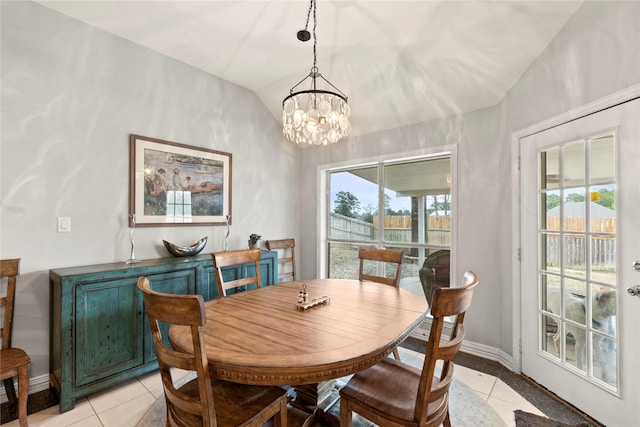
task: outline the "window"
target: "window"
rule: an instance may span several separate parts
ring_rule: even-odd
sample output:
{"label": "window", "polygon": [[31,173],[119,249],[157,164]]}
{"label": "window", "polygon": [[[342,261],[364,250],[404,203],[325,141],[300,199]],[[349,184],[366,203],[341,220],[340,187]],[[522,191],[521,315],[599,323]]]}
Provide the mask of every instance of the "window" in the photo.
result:
{"label": "window", "polygon": [[[451,224],[452,210],[451,187],[451,153],[428,157],[371,163],[327,170],[327,200],[325,213],[327,222],[326,241],[327,247],[327,277],[358,279],[358,248],[364,246],[402,250],[404,254],[400,286],[423,296],[426,285],[429,290],[435,278],[448,283],[449,273],[448,251],[446,265],[442,263],[436,276],[435,267],[425,262],[429,255],[451,250]],[[393,275],[393,269],[378,264],[378,274]]]}

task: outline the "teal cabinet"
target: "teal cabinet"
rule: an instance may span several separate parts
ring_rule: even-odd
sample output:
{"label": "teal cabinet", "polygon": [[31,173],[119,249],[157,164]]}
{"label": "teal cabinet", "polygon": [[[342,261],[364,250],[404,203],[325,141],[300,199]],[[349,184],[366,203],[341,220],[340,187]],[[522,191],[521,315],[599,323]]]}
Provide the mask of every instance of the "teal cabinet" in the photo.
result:
{"label": "teal cabinet", "polygon": [[[137,279],[142,276],[148,276],[154,289],[162,292],[185,294],[201,294],[206,301],[219,297],[216,276],[210,255],[200,255],[195,257],[153,259],[133,264],[117,263],[50,270],[50,381],[60,400],[60,411],[64,412],[74,407],[75,399],[157,369],[155,350],[149,332],[148,320],[144,310],[143,298],[137,287]],[[271,285],[277,282],[277,252],[263,250],[260,265],[263,285]],[[235,277],[255,268],[252,264],[225,268],[223,274],[227,277]]]}

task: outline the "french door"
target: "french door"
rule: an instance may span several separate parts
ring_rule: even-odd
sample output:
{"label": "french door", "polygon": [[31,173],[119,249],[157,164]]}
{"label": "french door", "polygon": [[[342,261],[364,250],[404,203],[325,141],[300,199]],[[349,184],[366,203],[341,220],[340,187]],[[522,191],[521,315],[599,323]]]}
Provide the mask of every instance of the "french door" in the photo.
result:
{"label": "french door", "polygon": [[640,297],[631,295],[627,289],[640,284],[640,275],[633,263],[640,258],[640,99],[636,99],[520,139],[521,171],[521,217],[522,263],[521,268],[522,372],[562,398],[608,426],[637,426],[640,400]]}

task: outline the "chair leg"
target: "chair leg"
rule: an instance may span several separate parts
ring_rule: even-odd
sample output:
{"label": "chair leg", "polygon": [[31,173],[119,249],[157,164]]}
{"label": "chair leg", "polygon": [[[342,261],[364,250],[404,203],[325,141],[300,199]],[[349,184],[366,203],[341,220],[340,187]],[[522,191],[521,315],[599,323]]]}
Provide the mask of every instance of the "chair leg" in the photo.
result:
{"label": "chair leg", "polygon": [[21,427],[28,427],[27,416],[27,408],[28,392],[29,384],[28,369],[29,365],[25,364],[18,369],[18,415],[19,423]]}
{"label": "chair leg", "polygon": [[340,405],[340,427],[352,427],[352,412],[350,408],[346,399],[341,398]]}
{"label": "chair leg", "polygon": [[6,393],[9,403],[13,405],[17,403],[17,399],[13,380],[13,377],[9,378],[7,378],[3,380]]}
{"label": "chair leg", "polygon": [[287,399],[285,398],[281,400],[280,404],[280,408],[279,415],[278,413],[274,419],[274,427],[287,427]]}
{"label": "chair leg", "polygon": [[400,361],[400,357],[399,352],[397,348],[397,347],[393,349],[394,358],[398,361]]}
{"label": "chair leg", "polygon": [[447,413],[445,418],[443,422],[444,427],[451,427],[450,417],[449,416],[449,412],[447,408]]}

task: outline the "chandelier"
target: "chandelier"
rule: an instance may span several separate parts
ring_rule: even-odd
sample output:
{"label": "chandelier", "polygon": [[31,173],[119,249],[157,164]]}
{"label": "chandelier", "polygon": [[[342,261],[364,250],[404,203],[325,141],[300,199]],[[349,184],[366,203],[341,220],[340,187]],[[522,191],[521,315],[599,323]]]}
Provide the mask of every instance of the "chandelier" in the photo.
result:
{"label": "chandelier", "polygon": [[[321,75],[317,66],[317,49],[316,28],[317,24],[316,9],[316,0],[311,0],[304,30],[298,31],[297,36],[298,40],[305,42],[311,39],[311,35],[307,29],[311,13],[313,9],[313,65],[309,74],[298,83],[290,89],[290,94],[283,101],[283,134],[287,140],[300,144],[324,145],[335,143],[349,133],[350,127],[349,119],[350,113],[347,96]],[[310,78],[310,89],[300,90],[295,89]],[[328,87],[321,90],[318,85],[319,78],[321,84]]]}

